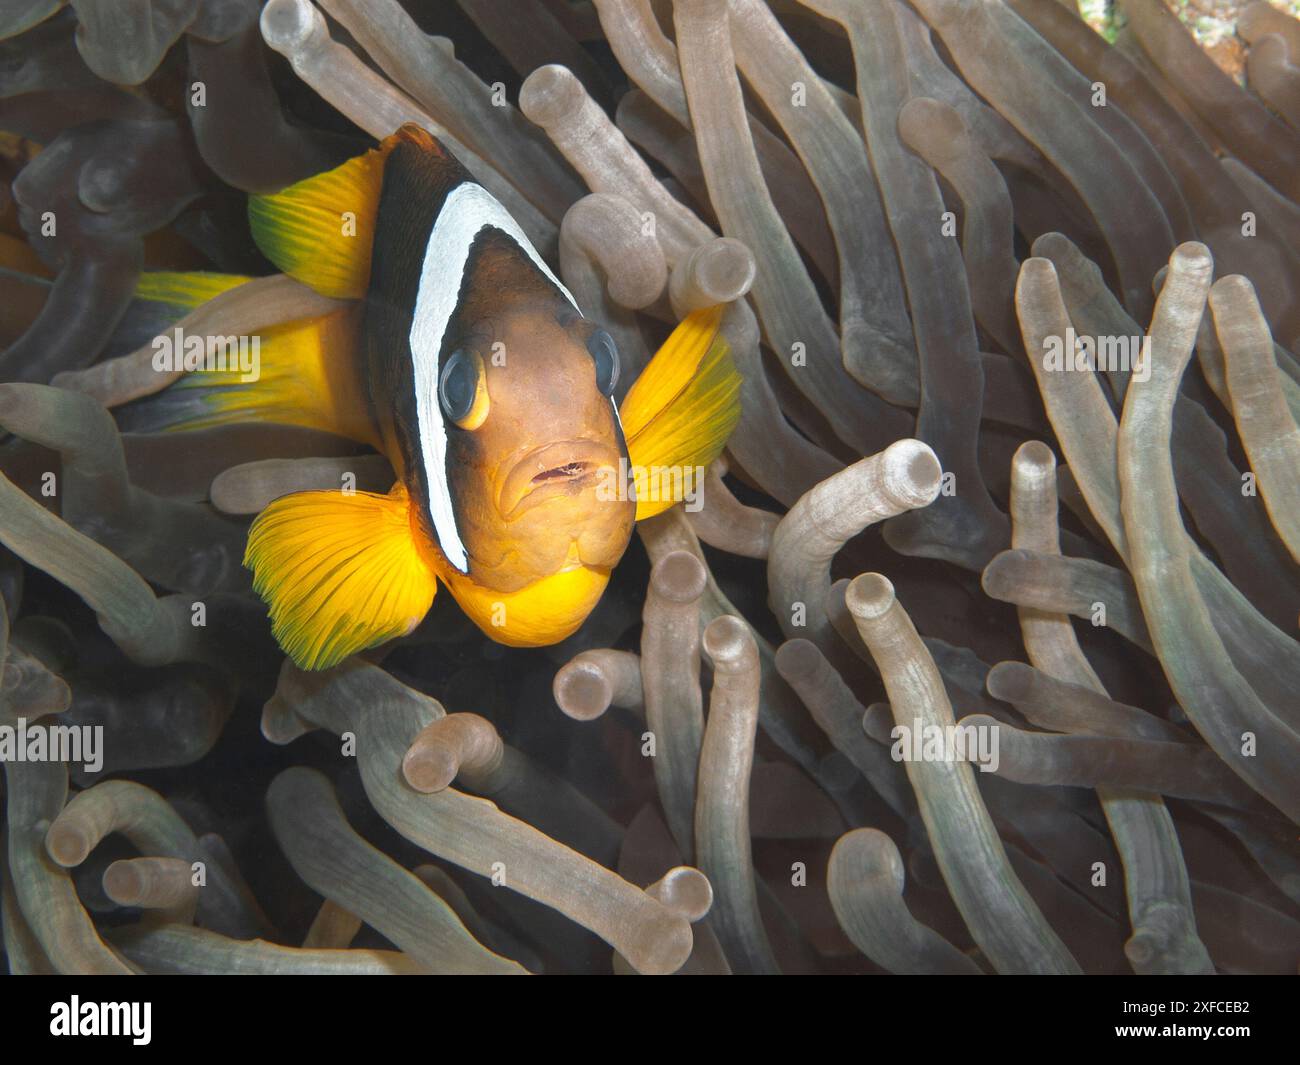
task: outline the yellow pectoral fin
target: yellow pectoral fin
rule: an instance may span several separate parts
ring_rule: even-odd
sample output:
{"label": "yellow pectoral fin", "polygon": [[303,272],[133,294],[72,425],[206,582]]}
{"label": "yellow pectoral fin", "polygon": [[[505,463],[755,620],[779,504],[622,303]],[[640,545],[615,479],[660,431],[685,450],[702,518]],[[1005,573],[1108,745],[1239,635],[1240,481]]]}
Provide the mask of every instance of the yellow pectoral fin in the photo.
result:
{"label": "yellow pectoral fin", "polygon": [[417,548],[411,528],[409,497],[400,483],[388,495],[318,491],[295,493],[273,501],[250,527],[244,563],[254,573],[254,588],[267,603],[275,637],[285,652],[304,670],[329,669],[349,655],[410,632],[428,612],[436,592],[436,580]]}
{"label": "yellow pectoral fin", "polygon": [[666,510],[681,498],[682,491],[698,490],[701,471],[719,455],[739,417],[741,379],[719,327],[723,308],[717,307],[691,313],[675,329],[628,392],[619,410],[637,493],[637,522]]}
{"label": "yellow pectoral fin", "polygon": [[374,149],[324,173],[308,178],[273,194],[249,196],[250,229],[259,248],[281,270],[327,297],[361,299],[367,288],[374,231],[385,159],[400,131]]}

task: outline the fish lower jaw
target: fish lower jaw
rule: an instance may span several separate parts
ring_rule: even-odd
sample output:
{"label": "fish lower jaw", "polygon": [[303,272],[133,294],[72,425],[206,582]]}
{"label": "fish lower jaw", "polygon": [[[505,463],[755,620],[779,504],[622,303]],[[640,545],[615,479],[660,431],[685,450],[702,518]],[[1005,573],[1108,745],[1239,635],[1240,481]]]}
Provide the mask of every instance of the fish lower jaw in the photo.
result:
{"label": "fish lower jaw", "polygon": [[540,481],[507,512],[503,512],[502,517],[507,522],[514,522],[533,510],[549,503],[573,499],[593,487],[597,479],[597,473],[593,470],[554,477],[556,478]]}
{"label": "fish lower jaw", "polygon": [[573,539],[570,544],[568,552],[563,561],[548,575],[566,574],[582,568],[594,569],[601,568],[592,566],[582,558],[579,540]]}
{"label": "fish lower jaw", "polygon": [[460,580],[468,582],[484,591],[508,595],[516,593],[539,581],[584,569],[597,573],[608,573],[612,567],[603,560],[589,561],[582,558],[580,542],[576,538],[571,541],[567,552],[559,562],[534,567],[522,573],[517,560],[507,556],[495,567],[484,566],[480,563],[472,563],[469,574],[460,574]]}

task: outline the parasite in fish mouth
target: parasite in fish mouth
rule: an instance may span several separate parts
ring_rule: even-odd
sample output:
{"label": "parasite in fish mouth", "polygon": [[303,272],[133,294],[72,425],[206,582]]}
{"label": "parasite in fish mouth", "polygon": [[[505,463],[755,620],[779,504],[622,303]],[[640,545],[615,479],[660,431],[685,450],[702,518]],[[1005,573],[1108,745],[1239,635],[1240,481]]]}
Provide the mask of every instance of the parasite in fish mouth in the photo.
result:
{"label": "parasite in fish mouth", "polygon": [[587,467],[581,463],[572,463],[548,470],[535,476],[533,480],[537,482],[560,478],[568,478],[576,476],[586,471]]}

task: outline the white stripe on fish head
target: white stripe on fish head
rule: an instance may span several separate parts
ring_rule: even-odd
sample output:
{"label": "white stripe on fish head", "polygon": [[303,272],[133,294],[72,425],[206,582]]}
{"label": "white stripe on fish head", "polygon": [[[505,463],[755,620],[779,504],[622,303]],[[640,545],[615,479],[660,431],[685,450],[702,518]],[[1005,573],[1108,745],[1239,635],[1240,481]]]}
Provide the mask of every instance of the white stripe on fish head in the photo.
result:
{"label": "white stripe on fish head", "polygon": [[460,572],[468,572],[468,555],[458,530],[446,470],[447,430],[438,396],[439,358],[448,324],[455,310],[473,242],[482,229],[489,226],[507,234],[580,313],[576,301],[535,250],[521,228],[498,201],[480,185],[465,181],[448,194],[435,222],[426,247],[409,340],[412,353],[418,428],[430,513],[442,553]]}

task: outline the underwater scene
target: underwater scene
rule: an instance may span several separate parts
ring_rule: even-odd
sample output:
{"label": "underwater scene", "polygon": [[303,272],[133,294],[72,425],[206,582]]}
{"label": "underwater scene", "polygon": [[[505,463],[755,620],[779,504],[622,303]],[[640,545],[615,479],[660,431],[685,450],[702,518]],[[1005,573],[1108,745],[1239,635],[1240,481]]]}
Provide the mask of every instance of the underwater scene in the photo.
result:
{"label": "underwater scene", "polygon": [[[0,0],[0,970],[17,975],[1295,975],[1300,965],[1300,4],[1296,0]],[[34,1023],[51,1035],[150,1038],[146,1019],[67,993]],[[1250,1034],[1230,992],[1211,1016],[1133,1023],[1207,1025],[1205,1038]]]}

